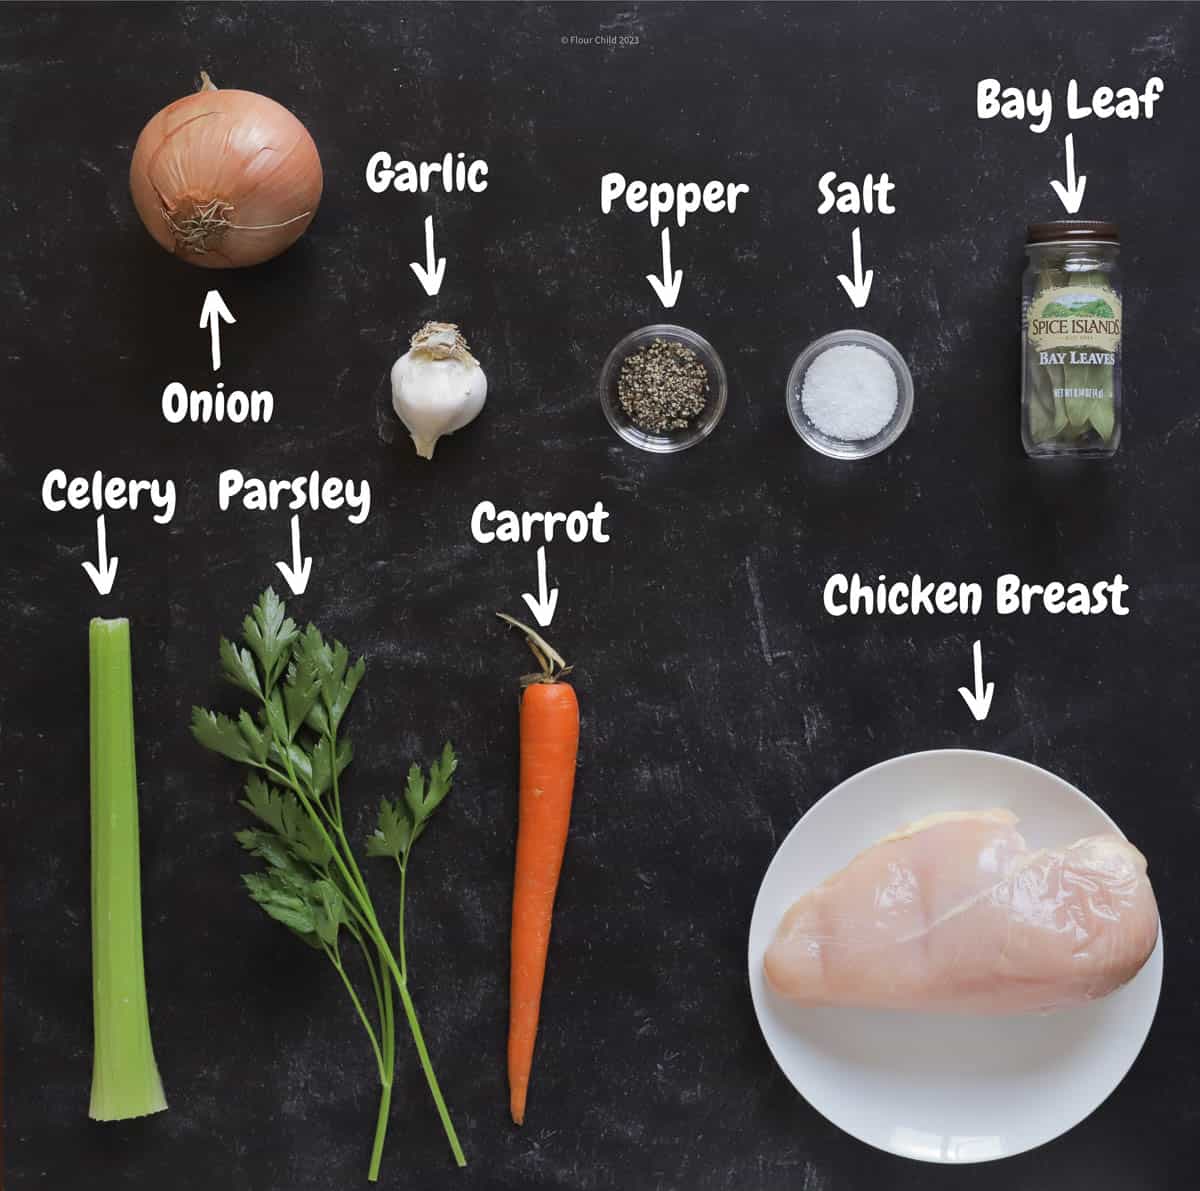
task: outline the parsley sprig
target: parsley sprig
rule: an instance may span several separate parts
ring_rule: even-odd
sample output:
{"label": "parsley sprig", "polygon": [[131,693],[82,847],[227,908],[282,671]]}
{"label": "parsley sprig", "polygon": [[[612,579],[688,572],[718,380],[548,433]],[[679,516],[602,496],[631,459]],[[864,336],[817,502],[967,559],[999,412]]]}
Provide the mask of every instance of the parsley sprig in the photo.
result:
{"label": "parsley sprig", "polygon": [[402,802],[390,802],[386,798],[382,799],[377,827],[367,841],[368,856],[392,858],[398,865],[401,876],[399,936],[399,951],[401,975],[407,979],[407,965],[404,924],[408,863],[413,845],[424,831],[433,813],[449,792],[458,762],[452,747],[447,741],[441,757],[430,768],[428,784],[419,766],[414,763],[410,768]]}
{"label": "parsley sprig", "polygon": [[[456,1162],[466,1163],[434,1072],[409,989],[404,922],[408,869],[413,847],[450,789],[458,761],[449,743],[426,775],[413,764],[401,800],[382,800],[377,827],[367,840],[367,855],[394,859],[400,871],[398,951],[393,953],[348,838],[342,813],[340,779],[353,757],[353,747],[340,728],[366,670],[363,658],[351,663],[349,651],[339,642],[328,643],[313,625],[301,631],[273,590],[266,590],[243,622],[243,645],[220,639],[222,675],[250,699],[254,712],[242,708],[235,717],[194,707],[191,730],[201,745],[249,768],[242,803],[256,824],[235,834],[242,847],[264,864],[260,870],[242,877],[250,896],[268,915],[325,955],[339,975],[371,1044],[382,1088],[368,1179],[377,1180],[389,1116],[396,1050],[393,985],[397,991],[429,1087]],[[343,945],[358,950],[376,1006],[370,1015],[345,964]]]}

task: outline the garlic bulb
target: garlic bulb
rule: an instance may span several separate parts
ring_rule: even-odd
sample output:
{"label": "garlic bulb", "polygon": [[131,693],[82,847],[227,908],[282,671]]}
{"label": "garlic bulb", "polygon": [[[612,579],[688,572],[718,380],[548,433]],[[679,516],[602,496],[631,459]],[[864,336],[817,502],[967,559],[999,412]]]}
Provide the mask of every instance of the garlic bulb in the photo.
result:
{"label": "garlic bulb", "polygon": [[462,428],[476,418],[485,404],[487,388],[486,376],[470,352],[456,324],[429,322],[412,337],[410,350],[396,361],[391,370],[393,408],[410,433],[421,458],[432,459],[438,438]]}

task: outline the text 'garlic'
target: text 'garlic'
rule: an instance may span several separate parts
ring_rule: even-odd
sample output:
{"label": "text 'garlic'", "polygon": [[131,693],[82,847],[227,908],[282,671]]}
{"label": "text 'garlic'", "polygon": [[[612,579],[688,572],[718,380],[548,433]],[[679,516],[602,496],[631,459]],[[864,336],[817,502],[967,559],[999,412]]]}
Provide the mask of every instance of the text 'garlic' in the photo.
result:
{"label": "text 'garlic'", "polygon": [[412,337],[410,350],[397,360],[391,371],[393,407],[411,435],[418,453],[422,458],[431,459],[438,439],[464,427],[477,417],[484,405],[487,391],[486,378],[477,360],[471,355],[457,325],[430,321]]}

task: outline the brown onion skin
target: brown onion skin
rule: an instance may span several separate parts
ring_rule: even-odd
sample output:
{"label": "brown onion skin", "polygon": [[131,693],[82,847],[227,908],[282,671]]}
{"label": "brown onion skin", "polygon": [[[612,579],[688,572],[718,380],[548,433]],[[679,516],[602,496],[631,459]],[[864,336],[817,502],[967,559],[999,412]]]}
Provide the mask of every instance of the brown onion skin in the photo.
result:
{"label": "brown onion skin", "polygon": [[[207,268],[249,267],[277,256],[303,235],[316,211],[322,193],[323,177],[318,150],[304,125],[282,105],[264,96],[248,91],[206,89],[172,103],[149,120],[138,138],[131,163],[130,184],[134,204],[147,230],[164,249],[195,265]],[[209,235],[203,252],[180,242],[164,214],[182,221],[215,201],[231,206],[222,212],[230,225]],[[262,227],[291,220],[281,227]]]}

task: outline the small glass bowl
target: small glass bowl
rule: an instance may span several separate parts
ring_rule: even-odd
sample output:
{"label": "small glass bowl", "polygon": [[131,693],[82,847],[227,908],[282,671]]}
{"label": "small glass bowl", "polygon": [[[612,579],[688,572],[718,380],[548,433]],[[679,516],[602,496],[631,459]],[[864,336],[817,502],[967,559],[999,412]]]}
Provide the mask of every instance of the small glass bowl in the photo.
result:
{"label": "small glass bowl", "polygon": [[[914,396],[912,377],[904,358],[892,344],[878,335],[863,330],[847,329],[822,336],[809,345],[796,359],[789,374],[786,391],[787,412],[795,430],[810,447],[827,456],[840,459],[863,459],[881,452],[893,444],[907,427],[913,410]],[[805,374],[816,358],[830,348],[839,345],[857,345],[869,348],[883,356],[892,367],[897,383],[897,406],[889,422],[876,436],[861,440],[842,440],[822,433],[809,418],[802,407],[801,395]]]}
{"label": "small glass bowl", "polygon": [[[715,350],[703,337],[681,326],[668,324],[655,324],[638,329],[620,340],[607,357],[599,379],[599,394],[604,413],[611,427],[625,441],[642,450],[654,453],[670,453],[685,450],[706,438],[720,421],[727,403],[727,380],[723,365]],[[704,410],[687,429],[663,433],[649,433],[636,426],[619,403],[617,388],[621,367],[626,358],[656,339],[679,342],[693,349],[708,373],[708,399]]]}

